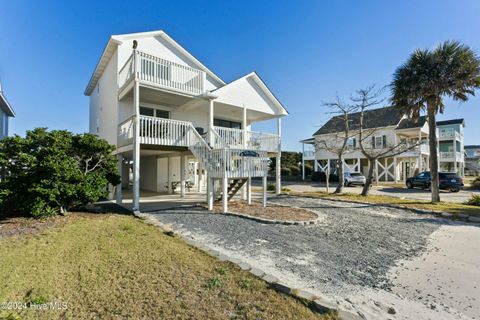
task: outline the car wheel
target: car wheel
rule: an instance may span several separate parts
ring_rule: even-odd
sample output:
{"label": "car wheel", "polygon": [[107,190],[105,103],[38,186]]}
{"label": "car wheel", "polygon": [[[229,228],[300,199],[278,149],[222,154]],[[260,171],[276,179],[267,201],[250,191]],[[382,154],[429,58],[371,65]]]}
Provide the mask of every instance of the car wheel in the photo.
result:
{"label": "car wheel", "polygon": [[345,187],[348,187],[349,185],[348,181],[345,181],[344,184]]}
{"label": "car wheel", "polygon": [[413,189],[413,186],[411,182],[409,180],[408,182],[407,180],[406,185],[408,189]]}
{"label": "car wheel", "polygon": [[426,186],[426,190],[431,191],[431,184],[427,184]]}
{"label": "car wheel", "polygon": [[452,187],[451,189],[450,187],[450,191],[454,193],[461,191],[460,190],[460,189],[456,187]]}

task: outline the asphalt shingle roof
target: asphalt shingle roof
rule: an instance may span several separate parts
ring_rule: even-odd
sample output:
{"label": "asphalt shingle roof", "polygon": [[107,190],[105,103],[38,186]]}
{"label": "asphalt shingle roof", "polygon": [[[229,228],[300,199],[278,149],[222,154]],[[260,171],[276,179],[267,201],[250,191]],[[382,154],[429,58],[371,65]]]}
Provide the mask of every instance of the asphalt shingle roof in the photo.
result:
{"label": "asphalt shingle roof", "polygon": [[462,124],[464,121],[464,119],[462,118],[460,119],[455,119],[443,121],[438,121],[436,122],[437,126],[446,125],[458,124]]}

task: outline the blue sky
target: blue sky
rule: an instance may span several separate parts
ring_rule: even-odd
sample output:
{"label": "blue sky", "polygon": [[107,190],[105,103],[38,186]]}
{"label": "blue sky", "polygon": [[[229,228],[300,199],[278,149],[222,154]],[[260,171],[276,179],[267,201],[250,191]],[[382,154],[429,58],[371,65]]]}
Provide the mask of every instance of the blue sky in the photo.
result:
{"label": "blue sky", "polygon": [[[83,92],[109,36],[116,34],[163,29],[212,70],[228,82],[253,70],[257,71],[289,111],[291,115],[284,120],[284,150],[301,150],[298,140],[309,137],[329,117],[321,102],[331,100],[338,94],[346,98],[357,89],[373,84],[382,85],[388,84],[396,67],[403,63],[415,48],[429,48],[446,39],[458,39],[480,52],[480,0],[371,1],[140,1],[37,1],[3,0],[1,4],[0,33],[0,74],[5,95],[16,110],[17,116],[11,123],[11,133],[24,134],[25,130],[39,126],[83,132],[88,131],[88,99]],[[448,102],[447,111],[439,119],[464,117],[466,121],[466,144],[480,144],[480,98],[474,97],[468,103]],[[274,122],[260,125],[255,129],[274,131]]]}

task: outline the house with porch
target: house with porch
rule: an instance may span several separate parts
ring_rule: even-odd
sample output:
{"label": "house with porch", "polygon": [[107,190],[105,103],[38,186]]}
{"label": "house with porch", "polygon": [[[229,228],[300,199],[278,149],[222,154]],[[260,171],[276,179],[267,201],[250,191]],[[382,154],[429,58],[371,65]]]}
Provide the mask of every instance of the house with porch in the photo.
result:
{"label": "house with porch", "polygon": [[3,92],[1,82],[0,85],[0,140],[8,136],[9,118],[11,117],[15,117],[15,113],[13,109],[5,97]]}
{"label": "house with porch", "polygon": [[469,172],[467,174],[476,176],[480,175],[480,145],[466,145],[464,146],[465,154],[464,152],[465,160],[465,168],[466,172]]}
{"label": "house with porch", "polygon": [[[405,151],[397,155],[385,157],[375,162],[375,181],[386,181],[394,182],[403,181],[419,172],[429,170],[429,163],[430,151],[428,146],[429,132],[425,115],[414,120],[409,118],[397,108],[393,107],[382,108],[369,110],[364,112],[364,128],[368,133],[368,143],[364,141],[364,146],[381,152],[401,142],[405,144]],[[344,119],[340,116],[335,116],[330,119],[308,139],[302,140],[302,176],[305,180],[304,162],[308,160],[314,160],[314,171],[336,172],[337,160],[338,156],[325,146],[325,141],[335,141],[344,130]],[[458,140],[458,150],[463,150],[463,119],[444,121],[438,123],[439,163],[440,171],[451,172],[455,171],[463,176],[463,157],[447,148],[447,144],[454,146]],[[360,126],[360,113],[353,113],[349,115],[351,132],[351,137],[348,141],[346,151],[344,155],[344,170],[350,172],[360,172],[367,176],[369,163],[367,158],[361,152],[358,141],[358,130]]]}
{"label": "house with porch", "polygon": [[[289,114],[255,71],[227,83],[164,32],[156,31],[111,36],[84,92],[90,98],[90,131],[116,146],[119,170],[122,178],[122,186],[117,186],[116,193],[117,202],[122,203],[122,188],[132,187],[134,210],[140,210],[140,190],[170,194],[178,190],[183,198],[191,189],[206,193],[206,200],[211,211],[214,199],[221,199],[224,212],[228,211],[228,202],[240,189],[246,199],[251,200],[251,178],[262,177],[265,191],[270,159],[274,157],[277,163],[276,190],[280,193],[281,118]],[[251,126],[258,121],[276,121],[277,129],[275,133],[255,132]],[[264,206],[266,203],[266,194],[264,190]]]}

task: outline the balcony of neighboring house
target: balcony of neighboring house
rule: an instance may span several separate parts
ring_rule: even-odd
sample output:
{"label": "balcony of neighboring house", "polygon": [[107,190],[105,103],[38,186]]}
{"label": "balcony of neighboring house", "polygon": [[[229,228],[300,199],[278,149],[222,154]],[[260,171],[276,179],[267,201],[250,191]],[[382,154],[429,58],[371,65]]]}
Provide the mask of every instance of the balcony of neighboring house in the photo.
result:
{"label": "balcony of neighboring house", "polygon": [[205,90],[206,75],[204,71],[200,70],[159,57],[136,50],[133,50],[131,55],[120,69],[118,75],[119,99],[121,99],[130,92],[133,85],[133,81],[136,76],[140,86],[167,93],[189,97],[194,97],[203,94]]}
{"label": "balcony of neighboring house", "polygon": [[456,152],[452,151],[444,152],[440,151],[439,154],[439,160],[442,162],[463,162],[464,160],[464,159],[461,152]]}
{"label": "balcony of neighboring house", "polygon": [[441,140],[452,140],[461,141],[463,137],[462,136],[459,132],[453,129],[439,129],[438,135],[438,139]]}

